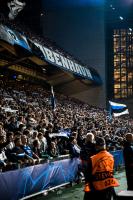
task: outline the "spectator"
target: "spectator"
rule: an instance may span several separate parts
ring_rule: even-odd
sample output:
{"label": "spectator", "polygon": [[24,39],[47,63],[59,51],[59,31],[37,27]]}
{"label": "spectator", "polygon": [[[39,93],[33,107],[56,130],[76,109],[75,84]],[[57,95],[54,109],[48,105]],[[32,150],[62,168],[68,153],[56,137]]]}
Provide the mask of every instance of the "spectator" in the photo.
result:
{"label": "spectator", "polygon": [[38,155],[37,155],[33,152],[31,148],[28,144],[28,140],[26,135],[22,135],[21,138],[22,144],[22,148],[26,154],[27,155],[34,160],[33,163],[34,165],[35,161],[36,159],[38,164],[40,160],[39,159]]}
{"label": "spectator", "polygon": [[70,154],[72,158],[77,157],[81,156],[80,155],[80,148],[77,144],[77,142],[75,138],[76,137],[71,136],[70,138],[69,151]]}
{"label": "spectator", "polygon": [[124,146],[123,153],[125,162],[125,166],[127,181],[127,189],[129,190],[133,190],[133,135],[131,133],[127,133],[126,136],[126,140]]}
{"label": "spectator", "polygon": [[39,132],[38,134],[38,138],[40,145],[39,143],[40,149],[40,151],[42,155],[45,154],[47,147],[47,141],[45,137],[44,138],[43,133]]}
{"label": "spectator", "polygon": [[22,148],[22,145],[21,138],[19,137],[14,140],[15,146],[12,151],[12,158],[13,162],[16,162],[21,164],[25,164],[32,163],[34,164],[34,162],[33,158],[32,158],[26,154]]}
{"label": "spectator", "polygon": [[33,151],[40,159],[42,156],[40,150],[40,144],[38,140],[39,139],[35,139],[33,142]]}
{"label": "spectator", "polygon": [[48,150],[48,154],[49,156],[54,158],[59,156],[58,148],[57,147],[55,142],[53,141],[52,140],[49,151]]}

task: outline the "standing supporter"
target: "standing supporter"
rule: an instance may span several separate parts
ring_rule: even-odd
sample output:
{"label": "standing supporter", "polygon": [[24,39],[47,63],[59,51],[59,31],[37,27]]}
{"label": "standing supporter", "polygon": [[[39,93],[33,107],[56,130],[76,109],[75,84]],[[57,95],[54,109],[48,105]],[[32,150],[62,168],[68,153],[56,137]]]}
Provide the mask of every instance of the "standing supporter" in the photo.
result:
{"label": "standing supporter", "polygon": [[131,133],[127,133],[126,135],[126,139],[123,151],[124,158],[125,162],[125,166],[127,181],[127,189],[129,190],[133,190],[133,135]]}
{"label": "standing supporter", "polygon": [[[39,162],[39,158],[38,155],[37,155],[33,152],[31,148],[28,144],[27,136],[26,135],[22,135],[21,138],[22,144],[22,148],[26,154],[27,155],[31,158],[34,159],[38,160],[36,161]],[[34,161],[33,162],[34,164]]]}
{"label": "standing supporter", "polygon": [[87,133],[85,140],[85,144],[84,142],[82,149],[81,147],[81,150],[80,154],[81,160],[88,161],[89,158],[96,153],[95,146],[95,140],[94,135],[90,132],[91,133]]}
{"label": "standing supporter", "polygon": [[72,136],[70,137],[69,150],[70,155],[73,159],[75,157],[79,157],[80,155],[80,148],[77,144],[77,142],[74,136]]}
{"label": "standing supporter", "polygon": [[87,133],[86,137],[85,142],[82,146],[80,154],[80,156],[82,163],[82,169],[84,174],[86,171],[87,166],[88,168],[88,161],[92,155],[93,156],[95,153],[96,155],[95,143],[94,139],[94,135],[91,133]]}
{"label": "standing supporter", "polygon": [[39,132],[38,134],[38,138],[40,145],[40,151],[42,155],[45,154],[47,147],[47,141],[45,137],[44,137],[42,132]]}
{"label": "standing supporter", "polygon": [[40,144],[38,139],[35,139],[33,142],[33,148],[32,149],[35,154],[40,158],[42,157],[40,150]]}
{"label": "standing supporter", "polygon": [[29,162],[34,164],[34,162],[33,158],[32,158],[26,154],[24,150],[22,148],[22,144],[21,139],[19,136],[17,139],[16,137],[14,141],[15,145],[15,146],[12,150],[12,161],[15,162],[22,164],[26,164],[29,163]]}
{"label": "standing supporter", "polygon": [[4,149],[6,140],[5,142],[5,137],[6,136],[2,135],[0,137],[0,170],[2,170],[5,166],[6,168],[6,164],[7,158],[5,154],[5,150]]}
{"label": "standing supporter", "polygon": [[7,136],[6,149],[8,150],[12,150],[14,147],[15,146],[14,141],[14,133],[13,132],[9,132],[8,131]]}
{"label": "standing supporter", "polygon": [[19,129],[20,125],[25,125],[26,122],[24,116],[20,116],[19,118],[18,116],[17,125],[17,129],[18,127]]}
{"label": "standing supporter", "polygon": [[59,152],[55,141],[52,141],[50,145],[50,147],[48,153],[49,156],[54,158],[59,156]]}
{"label": "standing supporter", "polygon": [[77,143],[81,148],[83,146],[84,140],[84,132],[83,128],[80,128],[78,131],[77,139]]}
{"label": "standing supporter", "polygon": [[114,187],[118,186],[119,185],[117,180],[113,177],[114,163],[114,159],[112,155],[106,150],[106,144],[104,138],[100,137],[97,137],[96,140],[96,146],[97,154],[90,157],[90,159],[86,175],[85,180],[85,191],[84,200],[95,199],[107,200],[111,200],[115,198],[115,192]]}
{"label": "standing supporter", "polygon": [[29,144],[32,148],[34,140],[38,140],[38,131],[34,131],[33,134],[33,135],[29,140]]}
{"label": "standing supporter", "polygon": [[12,116],[9,121],[8,124],[8,126],[7,127],[9,131],[14,132],[17,130],[17,124],[16,117]]}

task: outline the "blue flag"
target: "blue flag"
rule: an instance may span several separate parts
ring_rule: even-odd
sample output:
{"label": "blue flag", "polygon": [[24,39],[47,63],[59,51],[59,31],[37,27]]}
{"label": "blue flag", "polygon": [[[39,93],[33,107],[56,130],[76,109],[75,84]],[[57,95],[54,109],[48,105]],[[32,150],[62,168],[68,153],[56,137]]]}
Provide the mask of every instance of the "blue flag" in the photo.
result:
{"label": "blue flag", "polygon": [[113,102],[111,101],[109,101],[110,107],[110,113],[112,117],[112,113],[114,117],[118,117],[122,115],[129,114],[129,112],[127,106],[128,105]]}
{"label": "blue flag", "polygon": [[55,110],[56,106],[55,98],[53,88],[53,86],[51,86],[51,105],[53,110]]}

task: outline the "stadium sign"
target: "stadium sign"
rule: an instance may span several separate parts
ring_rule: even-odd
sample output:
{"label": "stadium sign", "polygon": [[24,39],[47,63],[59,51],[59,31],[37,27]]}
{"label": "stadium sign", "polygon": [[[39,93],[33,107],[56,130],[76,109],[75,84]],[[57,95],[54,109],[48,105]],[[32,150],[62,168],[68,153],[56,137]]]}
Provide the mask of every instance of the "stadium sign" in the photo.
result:
{"label": "stadium sign", "polygon": [[[17,32],[12,30],[6,26],[0,25],[0,39],[5,41],[11,44],[12,45],[19,45],[19,46],[24,48],[42,59],[43,60],[48,62],[54,65],[72,73],[79,76],[85,78],[83,79],[87,79],[95,81],[93,77],[92,78],[92,74],[89,69],[84,67],[68,58],[64,57],[61,53],[58,53],[48,48],[41,45],[42,44],[37,43],[32,40],[28,39],[23,35]],[[39,55],[40,53],[41,55],[41,56]]]}
{"label": "stadium sign", "polygon": [[74,62],[68,58],[67,58],[62,55],[39,44],[33,41],[30,42],[32,42],[37,46],[42,53],[44,57],[44,59],[51,63],[52,64],[53,64],[64,69],[69,71],[73,73],[83,77],[89,79],[93,80],[90,70],[82,66],[75,62]]}

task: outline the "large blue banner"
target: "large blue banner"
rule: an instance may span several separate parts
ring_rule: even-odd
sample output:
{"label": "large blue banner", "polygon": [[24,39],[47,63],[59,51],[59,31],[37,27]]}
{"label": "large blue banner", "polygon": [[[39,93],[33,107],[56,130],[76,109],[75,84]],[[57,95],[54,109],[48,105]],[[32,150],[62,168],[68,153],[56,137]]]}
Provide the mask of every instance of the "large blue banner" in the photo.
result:
{"label": "large blue banner", "polygon": [[[77,173],[79,168],[80,160],[76,158],[74,159],[68,159],[47,163],[33,166],[24,168],[22,169],[11,171],[3,173],[0,173],[0,200],[17,200],[24,197],[53,187],[56,186],[73,181],[77,178]],[[114,156],[115,160],[115,167],[116,169],[120,166],[124,165],[123,156],[123,155],[122,151],[114,151],[110,153]]]}
{"label": "large blue banner", "polygon": [[17,200],[28,195],[56,186],[65,183],[75,180],[78,170],[79,159],[66,159],[65,160],[42,164],[29,167],[22,169],[11,171],[4,173],[0,173],[0,199],[3,200]]}

